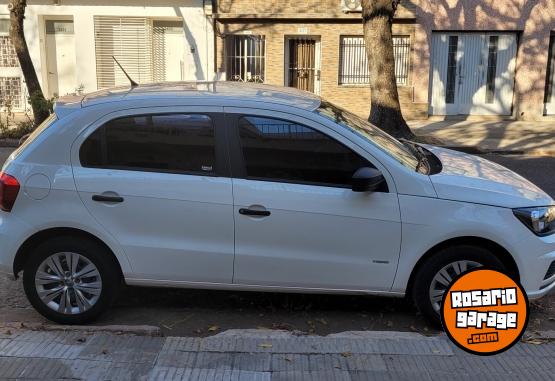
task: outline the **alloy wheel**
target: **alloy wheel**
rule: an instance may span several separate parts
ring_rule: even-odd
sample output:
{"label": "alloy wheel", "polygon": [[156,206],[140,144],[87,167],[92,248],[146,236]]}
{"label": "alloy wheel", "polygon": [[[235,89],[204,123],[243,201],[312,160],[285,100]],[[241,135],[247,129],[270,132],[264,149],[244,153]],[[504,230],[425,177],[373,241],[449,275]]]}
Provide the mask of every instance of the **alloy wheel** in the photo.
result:
{"label": "alloy wheel", "polygon": [[439,314],[441,307],[441,303],[445,292],[454,279],[461,274],[474,268],[480,267],[483,265],[475,261],[462,260],[450,263],[437,272],[431,282],[429,292],[430,301],[435,312]]}
{"label": "alloy wheel", "polygon": [[102,280],[98,268],[87,258],[79,254],[71,252],[61,252],[48,256],[39,266],[35,275],[35,287],[40,300],[51,309],[59,313],[69,315],[81,314],[91,309],[97,302],[100,297],[102,290]]}

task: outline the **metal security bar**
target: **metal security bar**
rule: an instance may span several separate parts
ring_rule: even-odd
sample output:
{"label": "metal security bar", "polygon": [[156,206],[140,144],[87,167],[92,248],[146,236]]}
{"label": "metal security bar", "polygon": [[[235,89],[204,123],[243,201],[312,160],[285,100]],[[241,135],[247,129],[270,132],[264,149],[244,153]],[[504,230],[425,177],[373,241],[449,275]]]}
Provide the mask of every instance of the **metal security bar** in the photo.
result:
{"label": "metal security bar", "polygon": [[316,41],[313,39],[296,38],[289,40],[289,71],[288,75],[289,81],[288,86],[311,92],[315,92],[315,81],[318,74],[316,70]]}
{"label": "metal security bar", "polygon": [[227,80],[234,81],[263,83],[265,79],[265,37],[260,35],[228,35],[225,40],[226,42],[225,48]]}
{"label": "metal security bar", "polygon": [[[369,74],[367,54],[363,36],[346,36],[341,38],[340,47],[339,84],[345,85],[352,84],[369,84]],[[395,64],[395,72],[397,85],[402,86],[408,85],[410,62],[410,36],[393,36],[393,44]]]}

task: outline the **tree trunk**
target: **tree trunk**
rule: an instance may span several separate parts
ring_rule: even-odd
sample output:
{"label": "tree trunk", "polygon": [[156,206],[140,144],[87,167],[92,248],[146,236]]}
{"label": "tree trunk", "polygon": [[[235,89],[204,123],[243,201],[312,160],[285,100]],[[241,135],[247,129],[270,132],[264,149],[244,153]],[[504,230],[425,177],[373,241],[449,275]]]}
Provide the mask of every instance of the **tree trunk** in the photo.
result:
{"label": "tree trunk", "polygon": [[49,115],[48,107],[34,68],[29,52],[24,33],[24,27],[25,9],[27,5],[26,0],[11,0],[10,7],[10,39],[15,49],[26,84],[31,102],[31,106],[33,110],[35,125],[42,123]]}
{"label": "tree trunk", "polygon": [[395,64],[393,48],[392,29],[393,17],[399,0],[362,0],[362,10],[364,37],[369,65],[369,74],[371,93],[371,107],[369,121],[391,135],[398,138],[414,139],[414,135],[406,123],[401,112],[395,76]]}

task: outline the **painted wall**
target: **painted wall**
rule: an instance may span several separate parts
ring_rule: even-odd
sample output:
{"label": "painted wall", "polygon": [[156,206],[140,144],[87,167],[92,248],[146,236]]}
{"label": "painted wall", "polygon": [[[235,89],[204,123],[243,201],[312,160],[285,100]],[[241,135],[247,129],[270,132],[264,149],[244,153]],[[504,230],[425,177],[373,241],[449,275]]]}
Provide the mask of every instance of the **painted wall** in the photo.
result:
{"label": "painted wall", "polygon": [[543,118],[544,99],[550,37],[551,31],[555,32],[555,0],[452,0],[406,0],[413,4],[417,19],[416,37],[415,41],[414,74],[415,102],[427,102],[429,98],[429,87],[432,31],[514,31],[520,34],[519,48],[517,54],[514,105],[514,114],[518,119],[535,120]]}
{"label": "painted wall", "polygon": [[[93,16],[97,15],[114,16],[128,16],[162,18],[180,18],[184,19],[185,42],[186,46],[185,69],[189,68],[187,79],[209,80],[213,79],[214,45],[213,29],[206,14],[211,10],[210,0],[171,0],[157,1],[135,0],[60,0],[61,5],[53,5],[54,0],[30,0],[26,11],[25,30],[26,38],[34,65],[44,90],[47,82],[45,47],[45,20],[61,16],[72,17],[74,21],[77,86],[83,83],[85,93],[97,90],[94,30]],[[9,17],[8,0],[0,0],[0,17]],[[195,53],[191,53],[191,47],[195,47]]]}

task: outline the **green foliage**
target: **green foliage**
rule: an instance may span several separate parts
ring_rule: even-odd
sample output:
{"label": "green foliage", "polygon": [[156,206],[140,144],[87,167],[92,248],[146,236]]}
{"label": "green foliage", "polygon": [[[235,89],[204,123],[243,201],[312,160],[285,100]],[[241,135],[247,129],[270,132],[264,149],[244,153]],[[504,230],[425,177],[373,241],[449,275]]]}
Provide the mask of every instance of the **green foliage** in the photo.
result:
{"label": "green foliage", "polygon": [[54,98],[50,99],[45,99],[41,92],[35,92],[29,96],[29,101],[35,113],[39,114],[43,114],[47,115],[52,113],[54,104]]}

